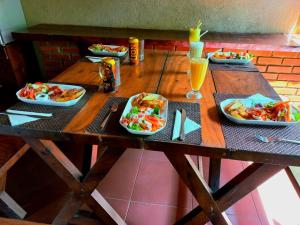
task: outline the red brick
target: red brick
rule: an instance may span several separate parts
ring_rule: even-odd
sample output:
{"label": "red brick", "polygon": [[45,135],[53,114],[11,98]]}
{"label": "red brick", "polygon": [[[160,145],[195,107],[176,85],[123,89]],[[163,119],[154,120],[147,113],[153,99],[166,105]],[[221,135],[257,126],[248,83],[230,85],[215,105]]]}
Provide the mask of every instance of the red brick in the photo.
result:
{"label": "red brick", "polygon": [[289,100],[293,102],[299,102],[300,100],[300,96],[296,96],[292,95],[293,96],[288,96]]}
{"label": "red brick", "polygon": [[290,73],[292,71],[292,67],[290,66],[268,66],[268,68],[267,72],[271,72],[284,73]]}
{"label": "red brick", "polygon": [[297,57],[299,53],[297,52],[282,52],[274,51],[273,54],[273,56],[278,57],[284,57],[293,58],[297,58]]}
{"label": "red brick", "polygon": [[50,67],[54,66],[57,67],[61,65],[61,62],[56,60],[51,60],[47,59],[43,61],[44,65],[47,66],[52,66]]}
{"label": "red brick", "polygon": [[59,47],[52,46],[48,46],[42,45],[44,46],[40,46],[39,49],[40,51],[47,54],[48,53],[58,53],[59,51]]}
{"label": "red brick", "polygon": [[155,45],[154,48],[156,49],[163,50],[167,50],[174,51],[175,50],[175,46],[173,45]]}
{"label": "red brick", "polygon": [[253,50],[249,50],[248,53],[250,53],[254,55],[255,56],[272,56],[272,52],[271,51],[267,51]]}
{"label": "red brick", "polygon": [[266,78],[264,79],[271,80],[276,80],[278,76],[278,74],[276,73],[262,73],[262,75]]}
{"label": "red brick", "polygon": [[260,72],[266,72],[267,66],[261,65],[256,65],[256,66]]}
{"label": "red brick", "polygon": [[288,82],[287,86],[291,88],[298,88],[298,92],[299,92],[300,84],[300,82]]}
{"label": "red brick", "polygon": [[295,88],[274,88],[274,89],[278,94],[287,95],[295,95],[297,91],[297,89]]}
{"label": "red brick", "polygon": [[176,46],[176,51],[189,51],[189,47],[187,46]]}
{"label": "red brick", "polygon": [[282,58],[268,57],[258,57],[257,63],[259,64],[266,65],[280,65],[282,62]]}
{"label": "red brick", "polygon": [[300,59],[292,59],[286,58],[284,59],[282,64],[285,65],[293,65],[300,66]]}
{"label": "red brick", "polygon": [[287,81],[281,81],[275,80],[277,81],[271,81],[269,82],[272,87],[287,87],[288,83]]}
{"label": "red brick", "polygon": [[62,54],[53,54],[52,56],[51,54],[51,59],[55,59],[62,60],[62,59],[66,60],[70,60],[70,55]]}
{"label": "red brick", "polygon": [[79,53],[79,48],[77,47],[64,47],[60,49],[65,53]]}
{"label": "red brick", "polygon": [[257,62],[257,57],[253,57],[252,62],[252,63],[256,64]]}
{"label": "red brick", "polygon": [[79,60],[81,57],[79,54],[77,55],[71,55],[70,57],[71,61],[74,61],[72,62]]}
{"label": "red brick", "polygon": [[154,45],[152,43],[145,41],[144,48],[147,49],[153,49],[154,47]]}
{"label": "red brick", "polygon": [[300,67],[294,67],[292,71],[294,73],[300,73]]}
{"label": "red brick", "polygon": [[278,76],[278,80],[294,81],[300,81],[300,74],[279,74]]}

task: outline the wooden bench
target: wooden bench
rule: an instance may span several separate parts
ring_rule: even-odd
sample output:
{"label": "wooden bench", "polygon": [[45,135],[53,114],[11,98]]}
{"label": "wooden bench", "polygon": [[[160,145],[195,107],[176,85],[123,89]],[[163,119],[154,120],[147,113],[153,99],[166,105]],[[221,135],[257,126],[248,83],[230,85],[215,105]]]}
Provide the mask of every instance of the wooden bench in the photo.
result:
{"label": "wooden bench", "polygon": [[[15,202],[5,190],[7,173],[10,168],[26,153],[30,146],[24,144],[24,143],[20,138],[9,136],[5,136],[1,135],[0,138],[0,212],[6,216],[12,218],[23,219],[26,214],[25,210]],[[0,217],[0,224],[11,224],[9,223],[2,223]]]}

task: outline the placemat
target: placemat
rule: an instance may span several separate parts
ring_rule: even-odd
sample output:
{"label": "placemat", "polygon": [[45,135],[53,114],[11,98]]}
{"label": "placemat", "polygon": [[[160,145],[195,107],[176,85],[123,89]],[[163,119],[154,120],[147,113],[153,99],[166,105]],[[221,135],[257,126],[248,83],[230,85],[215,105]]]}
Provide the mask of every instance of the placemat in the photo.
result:
{"label": "placemat", "polygon": [[285,155],[289,155],[300,156],[300,145],[290,143],[278,142],[265,143],[260,141],[255,138],[255,134],[259,134],[263,136],[269,136],[286,138],[294,140],[300,140],[300,124],[286,127],[270,126],[253,126],[237,124],[228,120],[221,112],[219,106],[220,102],[228,98],[244,98],[249,96],[244,95],[226,94],[220,94],[218,93],[214,95],[219,111],[221,115],[220,118],[225,140],[227,148],[234,151],[234,150],[253,151],[258,152],[280,154]]}
{"label": "placemat", "polygon": [[[110,97],[104,106],[99,112],[92,123],[89,126],[86,131],[91,133],[104,134],[110,134],[126,136],[137,136],[132,134],[131,134],[119,124],[119,121],[126,104],[129,98],[115,97]],[[175,118],[175,113],[176,109],[186,108],[187,116],[188,117],[199,124],[201,124],[200,115],[200,105],[197,103],[173,102],[169,102],[168,107],[168,115],[167,124],[165,128],[159,132],[153,135],[149,136],[143,136],[146,140],[151,141],[174,142],[186,143],[196,145],[200,145],[202,141],[201,134],[201,128],[186,135],[185,141],[172,140],[173,127]],[[110,107],[113,103],[118,104],[118,110],[116,113],[112,113],[110,118],[106,126],[103,130],[100,129],[100,125],[109,111]]]}
{"label": "placemat", "polygon": [[[97,87],[92,85],[79,85],[86,89],[85,95],[80,99],[78,103],[72,106],[66,107],[51,106],[37,105],[20,102],[9,108],[10,109],[28,111],[43,113],[52,113],[54,116],[48,118],[44,117],[39,117],[42,119],[27,123],[18,126],[16,127],[20,127],[30,129],[34,129],[52,131],[62,131],[65,127],[71,120],[81,109],[84,106],[91,96],[91,95],[97,91]],[[0,115],[0,126],[11,126],[7,115]],[[63,83],[58,83],[61,84]]]}
{"label": "placemat", "polygon": [[253,72],[259,72],[259,71],[255,65],[251,62],[250,62],[247,64],[225,64],[209,62],[209,69],[211,70],[215,70],[232,71],[236,71]]}

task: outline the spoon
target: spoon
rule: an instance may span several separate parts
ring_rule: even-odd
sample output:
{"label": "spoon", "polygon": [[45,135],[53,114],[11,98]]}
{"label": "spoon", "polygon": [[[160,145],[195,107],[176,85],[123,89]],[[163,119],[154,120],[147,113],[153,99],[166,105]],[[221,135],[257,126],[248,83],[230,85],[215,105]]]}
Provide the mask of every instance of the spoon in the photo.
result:
{"label": "spoon", "polygon": [[116,112],[118,108],[118,104],[114,104],[116,103],[112,104],[109,112],[105,117],[103,121],[100,126],[101,131],[104,127],[105,127],[107,123],[109,118],[110,118],[111,113]]}

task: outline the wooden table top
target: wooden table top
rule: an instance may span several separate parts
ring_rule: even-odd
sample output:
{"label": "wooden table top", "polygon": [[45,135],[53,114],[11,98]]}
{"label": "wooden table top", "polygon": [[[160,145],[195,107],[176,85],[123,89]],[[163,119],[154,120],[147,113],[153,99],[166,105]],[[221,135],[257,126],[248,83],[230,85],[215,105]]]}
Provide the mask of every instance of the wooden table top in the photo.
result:
{"label": "wooden table top", "polygon": [[[269,160],[269,155],[252,152],[244,153],[240,151],[230,152],[226,149],[224,138],[215,101],[213,95],[216,92],[222,93],[249,94],[260,93],[271,96],[277,94],[259,72],[224,71],[208,71],[204,84],[201,90],[203,97],[200,101],[201,109],[202,133],[203,146],[189,146],[178,144],[169,144],[146,141],[141,137],[128,138],[124,137],[90,134],[85,133],[85,129],[93,120],[108,98],[112,96],[129,97],[141,92],[159,93],[171,101],[193,102],[185,98],[185,94],[190,90],[190,83],[186,72],[189,68],[189,62],[185,53],[161,51],[145,50],[145,61],[136,66],[125,64],[121,66],[121,85],[118,92],[114,93],[106,93],[98,92],[93,95],[87,103],[71,121],[65,128],[63,132],[52,134],[45,132],[24,132],[15,127],[9,131],[11,132],[0,130],[0,132],[14,135],[27,136],[49,139],[64,138],[68,140],[74,140],[80,138],[86,139],[95,143],[101,138],[102,141],[107,141],[111,143],[113,139],[127,141],[128,147],[142,147],[147,149],[160,150],[162,145],[166,148],[175,148],[187,154],[191,154],[204,155],[212,157],[230,158],[244,160],[251,160],[259,162],[264,162]],[[55,78],[54,81],[82,84],[90,84],[97,85],[99,81],[98,69],[98,65],[85,61],[79,61]],[[278,164],[295,165],[300,165],[300,158],[295,158],[279,155],[272,158],[272,163]]]}

